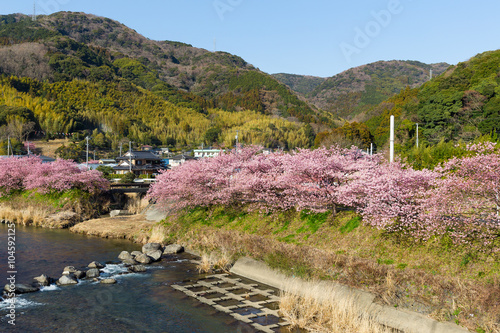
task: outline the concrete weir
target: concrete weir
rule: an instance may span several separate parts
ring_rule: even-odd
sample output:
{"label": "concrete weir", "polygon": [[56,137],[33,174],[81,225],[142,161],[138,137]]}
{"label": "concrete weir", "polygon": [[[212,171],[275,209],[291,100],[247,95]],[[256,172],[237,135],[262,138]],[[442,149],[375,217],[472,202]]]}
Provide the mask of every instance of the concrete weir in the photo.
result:
{"label": "concrete weir", "polygon": [[289,325],[289,323],[280,318],[278,312],[278,307],[279,297],[274,295],[275,291],[259,284],[249,283],[243,283],[241,278],[232,277],[228,274],[216,274],[207,276],[196,281],[180,284],[175,284],[171,286],[175,289],[183,292],[189,296],[195,298],[202,303],[209,305],[222,312],[229,314],[237,320],[248,324],[252,326],[257,330],[262,332],[273,333],[281,327]]}
{"label": "concrete weir", "polygon": [[[375,295],[359,290],[338,284],[333,282],[322,281],[313,284],[317,288],[319,283],[321,289],[334,291],[336,297],[343,298],[350,298],[358,310],[368,315],[375,321],[386,326],[402,332],[423,333],[463,333],[469,331],[452,323],[447,323],[439,322],[420,314],[413,312],[400,310],[393,307],[374,303]],[[278,289],[282,289],[288,284],[292,283],[296,285],[298,290],[309,290],[314,287],[312,283],[294,278],[290,278],[273,270],[263,263],[249,258],[240,258],[231,269],[231,273],[265,284]],[[317,298],[327,297],[324,293],[318,293]]]}

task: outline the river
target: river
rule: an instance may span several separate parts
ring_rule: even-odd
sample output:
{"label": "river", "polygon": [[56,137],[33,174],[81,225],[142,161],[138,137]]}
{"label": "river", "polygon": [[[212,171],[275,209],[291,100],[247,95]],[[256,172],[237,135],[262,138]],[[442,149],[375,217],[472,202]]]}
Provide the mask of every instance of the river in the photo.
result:
{"label": "river", "polygon": [[[16,224],[15,243],[15,277],[17,283],[31,283],[33,277],[45,274],[54,278],[59,278],[65,266],[85,267],[94,260],[106,263],[105,274],[116,278],[119,283],[112,285],[105,285],[89,281],[80,282],[78,285],[58,287],[54,285],[37,292],[16,297],[15,327],[9,323],[7,301],[0,302],[0,332],[176,332],[255,332],[254,328],[195,300],[178,291],[174,290],[170,284],[197,277],[195,266],[189,262],[190,254],[175,255],[149,266],[147,272],[122,275],[118,274],[126,270],[118,263],[117,256],[123,250],[140,250],[140,246],[124,240],[112,240],[74,234],[66,230],[58,230],[20,226]],[[8,274],[7,225],[0,223],[0,283],[2,287],[7,283]]]}

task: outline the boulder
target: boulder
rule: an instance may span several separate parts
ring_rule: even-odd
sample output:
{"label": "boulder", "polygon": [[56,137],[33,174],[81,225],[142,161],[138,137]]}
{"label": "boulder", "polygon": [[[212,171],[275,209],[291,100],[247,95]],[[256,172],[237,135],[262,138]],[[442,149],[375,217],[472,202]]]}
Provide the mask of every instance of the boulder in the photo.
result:
{"label": "boulder", "polygon": [[133,265],[129,267],[128,266],[128,270],[135,273],[144,272],[146,271],[146,267],[143,265]]}
{"label": "boulder", "polygon": [[114,284],[118,282],[114,279],[112,278],[108,278],[100,280],[100,283],[105,284]]}
{"label": "boulder", "polygon": [[80,279],[84,278],[86,276],[86,272],[79,270],[74,273],[75,278]]}
{"label": "boulder", "polygon": [[133,256],[127,251],[123,251],[119,254],[118,259],[123,260],[129,259],[133,259]]}
{"label": "boulder", "polygon": [[184,251],[184,247],[180,245],[176,244],[173,244],[166,246],[163,252],[163,254],[175,254],[180,253]]}
{"label": "boulder", "polygon": [[76,272],[78,270],[73,266],[66,266],[63,270],[63,275],[68,275]]}
{"label": "boulder", "polygon": [[39,290],[39,288],[38,287],[34,287],[30,285],[22,284],[16,284],[15,283],[13,291],[11,288],[11,286],[10,284],[6,284],[4,288],[4,290],[8,293],[14,292],[17,294],[21,294],[35,292]]}
{"label": "boulder", "polygon": [[143,244],[142,251],[144,254],[148,254],[151,252],[159,250],[162,250],[162,247],[160,243],[148,243],[144,245]]}
{"label": "boulder", "polygon": [[105,267],[102,263],[95,261],[91,262],[88,266],[88,268],[95,268],[100,269]]}
{"label": "boulder", "polygon": [[134,259],[124,259],[126,260],[122,260],[122,263],[126,266],[136,265],[139,263]]}
{"label": "boulder", "polygon": [[100,274],[99,269],[95,268],[93,268],[89,269],[86,273],[86,277],[89,278],[95,278],[100,276]]}
{"label": "boulder", "polygon": [[65,275],[61,276],[57,282],[57,284],[61,286],[68,285],[73,285],[79,283],[73,274],[67,274],[69,275]]}
{"label": "boulder", "polygon": [[142,254],[142,252],[140,251],[135,251],[131,252],[131,254],[134,258],[135,257]]}
{"label": "boulder", "polygon": [[149,256],[145,254],[138,255],[140,256],[135,257],[135,261],[142,264],[149,264],[153,261],[152,260]]}
{"label": "boulder", "polygon": [[160,261],[163,254],[164,253],[160,250],[156,250],[156,251],[149,252],[147,255],[154,261]]}
{"label": "boulder", "polygon": [[44,274],[41,275],[37,277],[34,277],[34,280],[41,286],[49,286],[51,284],[52,280],[51,278]]}

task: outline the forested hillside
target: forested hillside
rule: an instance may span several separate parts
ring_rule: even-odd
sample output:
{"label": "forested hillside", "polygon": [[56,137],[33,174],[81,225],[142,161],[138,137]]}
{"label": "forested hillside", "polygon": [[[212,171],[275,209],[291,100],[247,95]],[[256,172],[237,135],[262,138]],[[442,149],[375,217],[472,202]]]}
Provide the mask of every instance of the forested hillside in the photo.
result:
{"label": "forested hillside", "polygon": [[258,70],[239,57],[223,52],[212,52],[179,42],[150,40],[131,29],[113,20],[82,13],[61,12],[46,16],[40,16],[33,22],[30,17],[17,14],[0,16],[0,25],[0,73],[51,81],[70,81],[75,78],[93,81],[115,81],[120,78],[152,91],[174,103],[180,103],[199,110],[215,107],[230,111],[253,110],[266,114],[292,118],[306,122],[329,123],[328,117],[299,99],[292,90],[269,75]]}
{"label": "forested hillside", "polygon": [[[389,118],[392,113],[396,119],[396,146],[401,154],[415,160],[419,160],[425,166],[459,153],[456,145],[461,142],[465,144],[481,137],[496,140],[500,130],[500,50],[485,52],[455,66],[451,66],[446,72],[420,87],[413,89],[408,88],[397,95],[380,104],[368,113],[370,119],[365,123],[373,135],[375,143],[380,147],[387,143],[389,134]],[[420,148],[416,149],[416,123],[419,123],[419,134]]]}
{"label": "forested hillside", "polygon": [[124,137],[138,144],[149,144],[175,146],[191,146],[220,144],[227,147],[234,146],[235,131],[240,130],[240,142],[287,148],[308,146],[314,138],[314,133],[310,127],[301,125],[279,118],[272,118],[255,111],[230,112],[219,109],[209,109],[203,113],[168,102],[151,92],[131,84],[124,84],[112,82],[102,82],[95,83],[83,80],[51,83],[25,78],[8,77],[0,80],[0,106],[0,125],[5,128],[12,127],[14,123],[34,122],[36,130],[43,131],[44,135],[50,137],[72,137],[77,142],[82,139],[81,134],[93,128],[91,145],[105,151],[117,147]]}
{"label": "forested hillside", "polygon": [[149,144],[183,148],[195,147],[202,144],[209,145],[234,146],[236,129],[240,131],[240,142],[260,144],[271,147],[311,146],[315,135],[313,128],[310,124],[332,124],[332,118],[318,110],[314,110],[286,86],[267,74],[259,71],[239,57],[223,52],[211,52],[178,42],[149,40],[123,25],[109,19],[81,13],[60,12],[47,16],[39,16],[35,22],[30,17],[19,14],[0,16],[0,135],[2,139],[0,150],[6,150],[7,137],[11,136],[15,151],[25,150],[22,144],[31,134],[31,138],[73,137],[75,144],[62,150],[66,157],[77,157],[83,137],[92,133],[92,146],[105,152],[118,146],[120,142],[131,140],[137,144]]}
{"label": "forested hillside", "polygon": [[289,87],[296,92],[306,95],[313,91],[317,87],[326,80],[326,78],[306,75],[301,75],[282,73],[277,73],[272,75],[281,82],[285,84]]}
{"label": "forested hillside", "polygon": [[445,71],[449,65],[444,63],[428,65],[417,61],[395,61],[381,61],[353,68],[327,79],[306,96],[309,102],[324,110],[330,111],[332,113],[348,120],[366,121],[364,113],[374,106],[398,93],[407,86],[412,88],[417,87],[429,80],[431,68],[435,77]]}

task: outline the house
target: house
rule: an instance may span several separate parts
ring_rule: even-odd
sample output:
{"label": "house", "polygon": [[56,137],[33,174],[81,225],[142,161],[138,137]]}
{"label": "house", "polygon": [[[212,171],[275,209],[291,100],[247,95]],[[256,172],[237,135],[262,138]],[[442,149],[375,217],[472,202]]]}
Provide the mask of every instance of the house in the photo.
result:
{"label": "house", "polygon": [[171,153],[170,154],[169,148],[154,148],[150,151],[157,155],[165,157],[165,156],[169,157]]}
{"label": "house", "polygon": [[223,150],[219,149],[195,149],[194,152],[194,156],[195,158],[199,158],[212,157],[219,156],[222,151],[223,153]]}
{"label": "house", "polygon": [[114,159],[100,159],[99,162],[99,164],[104,165],[108,165],[115,166],[116,164],[116,160]]}
{"label": "house", "polygon": [[169,160],[168,162],[170,167],[172,168],[178,166],[182,164],[188,160],[194,160],[198,158],[194,157],[184,154],[180,154],[182,155],[177,155],[173,157],[169,158]]}
{"label": "house", "polygon": [[158,173],[161,170],[167,169],[162,165],[162,158],[154,154],[150,151],[134,151],[125,153],[123,156],[116,158],[118,165],[113,168],[117,174],[124,174],[131,171],[136,175],[147,174],[149,175]]}

